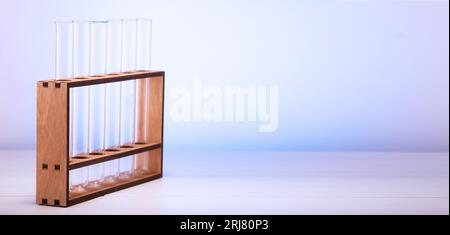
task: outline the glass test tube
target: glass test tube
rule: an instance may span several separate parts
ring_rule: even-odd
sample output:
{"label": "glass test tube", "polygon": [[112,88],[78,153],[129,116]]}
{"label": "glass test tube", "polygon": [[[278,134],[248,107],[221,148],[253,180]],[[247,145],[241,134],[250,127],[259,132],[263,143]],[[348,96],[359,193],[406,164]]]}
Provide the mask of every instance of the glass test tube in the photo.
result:
{"label": "glass test tube", "polygon": [[[135,110],[136,100],[135,94],[136,84],[135,80],[121,82],[120,123],[120,144],[124,147],[134,142],[135,130]],[[123,72],[136,70],[137,29],[137,20],[122,20],[122,45],[121,71]],[[132,176],[134,165],[134,156],[129,156],[120,159],[119,172],[120,170],[119,178],[126,179]]]}
{"label": "glass test tube", "polygon": [[[89,87],[78,87],[70,89],[71,102],[70,109],[71,137],[72,141],[70,158],[86,158],[89,152],[88,145],[89,105]],[[85,21],[75,21],[73,24],[73,77],[80,79],[89,74],[89,45],[90,35],[89,22]],[[88,167],[70,170],[71,188],[71,193],[80,193],[85,191],[85,187],[88,181]]]}
{"label": "glass test tube", "polygon": [[137,22],[137,34],[136,61],[136,69],[139,70],[150,70],[151,60],[151,48],[152,26],[152,21],[149,19],[138,19]]}
{"label": "glass test tube", "polygon": [[55,22],[56,30],[56,53],[55,80],[59,80],[71,77],[73,73],[73,26],[72,22]]}
{"label": "glass test tube", "polygon": [[[149,143],[148,132],[149,128],[148,126],[149,120],[147,120],[148,116],[148,99],[150,98],[149,91],[150,79],[141,79],[137,80],[136,89],[136,106],[135,115],[136,119],[135,124],[135,143]],[[136,70],[150,70],[151,58],[151,44],[152,22],[148,19],[139,19],[137,22],[137,32],[136,61]],[[145,174],[149,169],[149,160],[148,153],[143,153],[135,155],[134,159],[135,165],[135,174]]]}
{"label": "glass test tube", "polygon": [[[104,149],[104,145],[105,113],[105,84],[101,84],[97,85],[89,86],[89,143],[88,143],[90,155],[102,154],[98,152]],[[92,21],[90,24],[90,63],[89,74],[93,76],[106,73],[106,55],[107,21]],[[94,188],[99,187],[101,182],[103,179],[104,167],[104,163],[102,163],[89,166],[89,182],[88,187]]]}
{"label": "glass test tube", "polygon": [[[115,151],[120,145],[119,133],[120,129],[120,98],[121,82],[107,83],[105,96],[106,104],[105,130],[104,139],[106,151]],[[122,27],[121,20],[108,21],[107,30],[107,54],[106,73],[114,73],[121,72],[121,65]],[[105,162],[104,184],[110,184],[115,182],[119,173],[119,160],[112,160],[112,161]]]}
{"label": "glass test tube", "polygon": [[[55,58],[55,80],[63,80],[72,77],[73,73],[73,22],[56,22],[55,25],[56,32],[55,34],[56,38],[55,43],[56,43]],[[73,129],[73,110],[69,110],[69,134],[69,161],[73,154],[72,148],[73,144],[73,135],[72,137]],[[69,108],[73,108],[73,94],[69,92],[70,100]],[[74,189],[72,188],[73,182],[71,177],[70,180],[70,189]]]}

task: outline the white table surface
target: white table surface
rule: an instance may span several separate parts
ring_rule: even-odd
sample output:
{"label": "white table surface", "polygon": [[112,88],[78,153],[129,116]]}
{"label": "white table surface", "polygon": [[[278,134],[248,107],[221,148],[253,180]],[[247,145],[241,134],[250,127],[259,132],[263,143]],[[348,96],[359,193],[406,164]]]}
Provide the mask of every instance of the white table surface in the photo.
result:
{"label": "white table surface", "polygon": [[164,178],[117,192],[67,208],[58,208],[35,205],[35,151],[0,150],[0,214],[449,214],[449,153],[353,152],[211,152],[164,152]]}

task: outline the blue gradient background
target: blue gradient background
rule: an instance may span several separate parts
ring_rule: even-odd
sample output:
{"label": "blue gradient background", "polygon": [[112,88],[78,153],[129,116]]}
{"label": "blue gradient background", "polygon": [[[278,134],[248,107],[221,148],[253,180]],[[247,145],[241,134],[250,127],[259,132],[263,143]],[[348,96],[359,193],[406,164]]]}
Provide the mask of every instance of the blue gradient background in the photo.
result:
{"label": "blue gradient background", "polygon": [[[165,122],[165,147],[169,149],[235,150],[376,151],[449,151],[449,1],[378,1],[286,0],[282,1],[230,0],[226,1],[188,0],[145,1],[133,0],[120,1],[92,0],[63,1],[51,0],[41,1],[1,0],[0,12],[0,149],[31,149],[35,147],[35,81],[52,78],[54,73],[54,21],[80,19],[153,18],[153,68],[167,71],[166,92],[178,85],[190,86],[194,78],[201,79],[204,84],[219,85],[274,85],[280,87],[279,126],[277,131],[272,133],[258,133],[258,123],[217,123],[197,122],[175,123],[167,115]],[[172,101],[166,99],[166,115]]]}

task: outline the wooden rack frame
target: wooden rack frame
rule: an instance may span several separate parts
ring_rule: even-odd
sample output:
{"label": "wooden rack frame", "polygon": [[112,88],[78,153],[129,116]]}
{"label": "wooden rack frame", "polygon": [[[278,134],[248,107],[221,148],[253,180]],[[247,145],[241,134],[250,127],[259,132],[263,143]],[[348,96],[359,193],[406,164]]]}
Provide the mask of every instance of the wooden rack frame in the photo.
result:
{"label": "wooden rack frame", "polygon": [[[164,87],[165,75],[163,71],[133,71],[129,72],[82,77],[59,80],[37,81],[37,156],[36,179],[36,204],[66,207],[113,192],[162,177],[163,133]],[[137,79],[139,90],[147,85],[151,98],[145,102],[141,101],[146,97],[140,97],[137,101],[137,109],[147,108],[147,117],[143,116],[145,112],[137,112],[142,114],[137,117],[137,126],[138,140],[125,146],[118,146],[113,149],[107,149],[92,155],[88,154],[78,159],[69,159],[69,120],[70,88],[124,81]],[[146,169],[127,180],[122,180],[110,185],[103,185],[100,189],[90,190],[78,195],[69,195],[69,171],[75,169],[128,156],[137,155],[136,167]],[[146,139],[145,143],[138,139]],[[143,129],[148,125],[148,130]],[[150,82],[145,81],[150,78]]]}

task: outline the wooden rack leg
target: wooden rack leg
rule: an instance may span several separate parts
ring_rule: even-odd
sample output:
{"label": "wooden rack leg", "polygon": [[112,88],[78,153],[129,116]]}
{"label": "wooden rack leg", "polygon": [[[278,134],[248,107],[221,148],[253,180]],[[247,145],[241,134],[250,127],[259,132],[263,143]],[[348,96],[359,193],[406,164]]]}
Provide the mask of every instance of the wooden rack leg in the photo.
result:
{"label": "wooden rack leg", "polygon": [[68,116],[69,92],[67,84],[63,83],[47,82],[39,82],[37,85],[37,161],[36,200],[37,204],[57,206],[67,206],[68,196],[68,132],[69,120]]}

